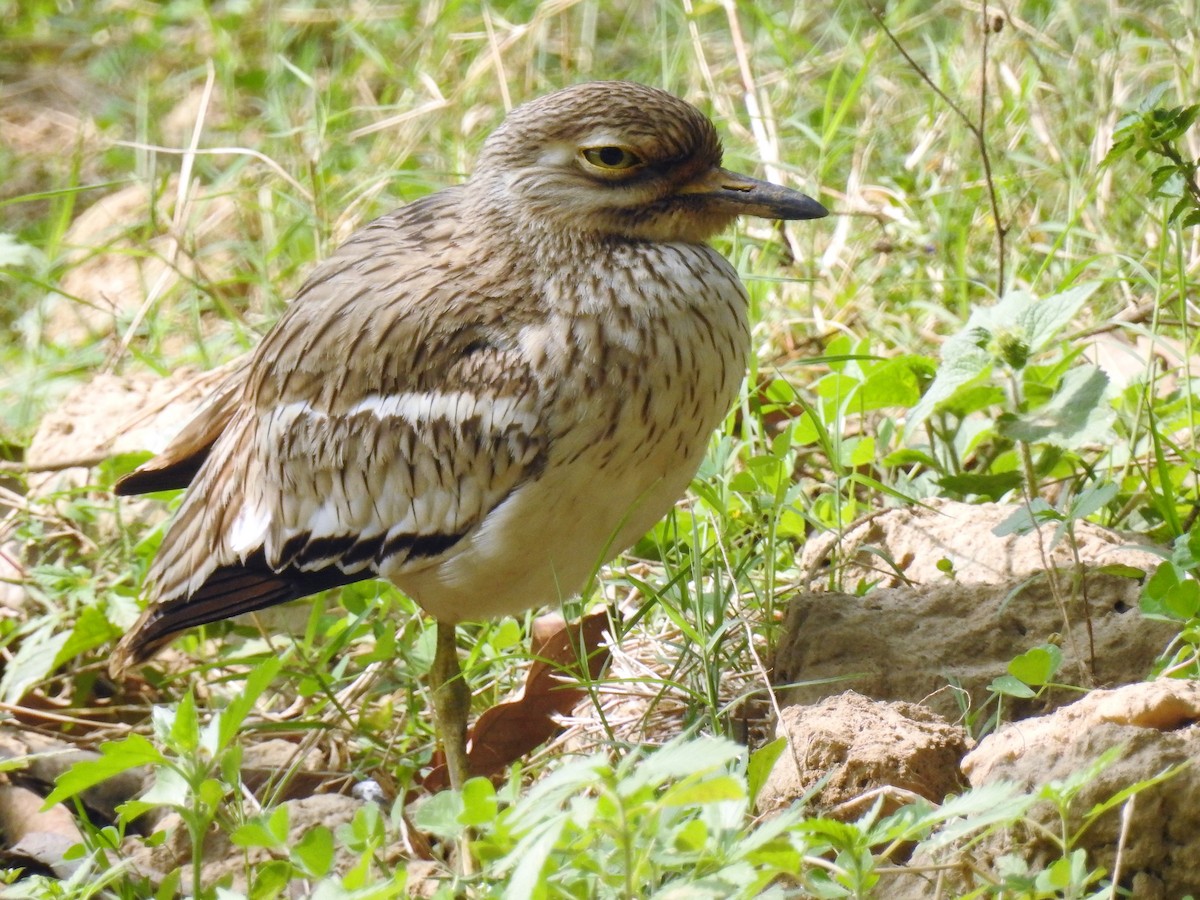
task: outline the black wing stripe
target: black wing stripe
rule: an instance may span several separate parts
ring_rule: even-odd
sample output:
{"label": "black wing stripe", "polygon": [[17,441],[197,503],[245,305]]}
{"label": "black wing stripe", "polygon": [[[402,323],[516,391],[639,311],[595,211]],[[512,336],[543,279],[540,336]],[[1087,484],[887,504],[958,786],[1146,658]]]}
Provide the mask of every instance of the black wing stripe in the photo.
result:
{"label": "black wing stripe", "polygon": [[288,569],[276,572],[267,567],[261,551],[248,558],[245,564],[223,567],[215,571],[196,592],[189,596],[168,601],[157,607],[138,631],[130,647],[132,661],[141,662],[148,658],[177,633],[187,629],[255,611],[372,577],[370,572],[347,575],[335,567],[309,572]]}
{"label": "black wing stripe", "polygon": [[[386,533],[365,537],[353,533],[315,538],[306,532],[293,535],[283,545],[274,569],[279,572],[297,569],[314,569],[304,574],[315,574],[327,567],[351,569],[371,560],[377,566],[392,556],[401,555],[408,559],[424,559],[441,555],[454,547],[468,532],[438,533],[425,534],[403,533],[388,538]],[[223,577],[219,569],[208,581]]]}

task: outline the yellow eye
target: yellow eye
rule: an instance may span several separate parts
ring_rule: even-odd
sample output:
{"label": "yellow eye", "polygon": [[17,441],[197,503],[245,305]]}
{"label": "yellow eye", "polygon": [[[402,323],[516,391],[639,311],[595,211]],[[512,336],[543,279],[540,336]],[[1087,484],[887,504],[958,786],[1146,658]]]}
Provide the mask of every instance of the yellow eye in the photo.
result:
{"label": "yellow eye", "polygon": [[583,148],[581,152],[584,159],[590,164],[601,169],[614,170],[626,170],[642,165],[643,160],[627,148],[616,146],[602,146],[604,147]]}

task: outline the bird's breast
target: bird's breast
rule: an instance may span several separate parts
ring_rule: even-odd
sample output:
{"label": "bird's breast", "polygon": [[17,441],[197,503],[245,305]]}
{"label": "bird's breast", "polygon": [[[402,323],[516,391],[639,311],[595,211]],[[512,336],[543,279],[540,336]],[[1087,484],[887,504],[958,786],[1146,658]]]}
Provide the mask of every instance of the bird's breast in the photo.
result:
{"label": "bird's breast", "polygon": [[435,571],[420,574],[421,584],[408,585],[432,614],[450,620],[505,614],[565,598],[579,590],[593,571],[642,536],[683,493],[703,458],[710,436],[729,410],[745,372],[749,343],[746,294],[730,265],[708,247],[671,245],[620,252],[581,276],[549,283],[546,290],[547,316],[519,331],[519,344],[534,366],[546,404],[547,460],[538,477],[522,486],[491,514],[463,548]]}

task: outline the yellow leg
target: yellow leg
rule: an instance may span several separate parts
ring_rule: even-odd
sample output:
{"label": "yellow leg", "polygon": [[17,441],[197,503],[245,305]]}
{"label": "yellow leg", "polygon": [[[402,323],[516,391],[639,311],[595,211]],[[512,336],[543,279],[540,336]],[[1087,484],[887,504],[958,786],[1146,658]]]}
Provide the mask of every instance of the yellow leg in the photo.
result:
{"label": "yellow leg", "polygon": [[[466,727],[470,710],[471,694],[459,665],[455,626],[438,620],[437,625],[437,643],[434,661],[430,673],[436,730],[443,746],[451,788],[460,792],[469,775],[466,746]],[[473,875],[475,870],[469,835],[464,834],[458,843],[459,870],[464,875]]]}
{"label": "yellow leg", "polygon": [[469,776],[466,749],[466,729],[471,700],[470,691],[460,669],[456,639],[455,625],[437,621],[437,646],[430,677],[433,693],[435,724],[444,749],[450,784],[454,790],[460,790]]}

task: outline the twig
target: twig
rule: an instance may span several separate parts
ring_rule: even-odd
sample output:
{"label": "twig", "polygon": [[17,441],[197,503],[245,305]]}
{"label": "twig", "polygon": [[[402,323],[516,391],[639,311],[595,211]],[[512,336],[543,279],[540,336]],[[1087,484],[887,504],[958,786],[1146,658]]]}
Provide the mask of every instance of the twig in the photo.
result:
{"label": "twig", "polygon": [[1133,793],[1121,808],[1120,821],[1120,828],[1113,867],[1109,896],[1112,900],[1116,898],[1126,844],[1133,816],[1134,803],[1137,795]]}
{"label": "twig", "polygon": [[913,70],[959,118],[971,133],[979,150],[985,174],[985,182],[995,225],[997,248],[997,296],[1003,295],[1004,291],[1006,268],[1006,238],[1009,228],[1002,220],[998,196],[995,186],[986,136],[986,121],[988,42],[990,31],[988,20],[988,6],[985,0],[982,5],[983,37],[981,52],[981,81],[979,122],[973,121],[969,114],[935,83],[929,75],[906,50],[884,21],[882,14],[874,4],[869,4],[871,15],[899,53]]}

